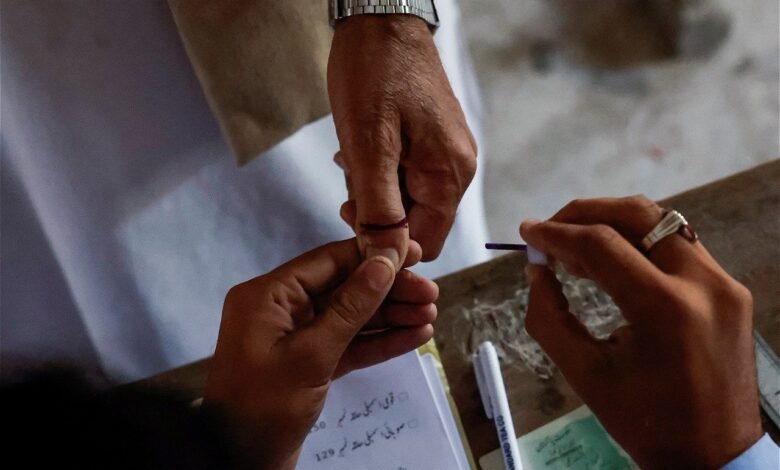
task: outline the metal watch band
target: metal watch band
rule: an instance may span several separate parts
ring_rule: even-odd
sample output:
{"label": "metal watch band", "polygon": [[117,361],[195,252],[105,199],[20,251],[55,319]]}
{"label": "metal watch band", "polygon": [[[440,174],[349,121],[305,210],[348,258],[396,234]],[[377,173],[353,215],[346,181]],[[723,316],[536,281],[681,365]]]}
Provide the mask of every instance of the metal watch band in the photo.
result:
{"label": "metal watch band", "polygon": [[335,26],[336,21],[352,16],[367,14],[407,14],[419,17],[428,23],[431,28],[435,29],[439,24],[438,15],[433,0],[330,0],[330,12],[331,24]]}

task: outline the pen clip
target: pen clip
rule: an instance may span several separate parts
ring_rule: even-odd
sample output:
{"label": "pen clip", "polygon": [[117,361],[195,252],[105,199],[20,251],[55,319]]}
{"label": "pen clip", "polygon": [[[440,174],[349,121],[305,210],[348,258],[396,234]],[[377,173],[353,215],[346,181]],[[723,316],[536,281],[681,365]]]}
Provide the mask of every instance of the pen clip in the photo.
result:
{"label": "pen clip", "polygon": [[489,390],[485,375],[481,358],[478,352],[473,354],[471,358],[480,396],[487,418],[493,419],[492,404]]}

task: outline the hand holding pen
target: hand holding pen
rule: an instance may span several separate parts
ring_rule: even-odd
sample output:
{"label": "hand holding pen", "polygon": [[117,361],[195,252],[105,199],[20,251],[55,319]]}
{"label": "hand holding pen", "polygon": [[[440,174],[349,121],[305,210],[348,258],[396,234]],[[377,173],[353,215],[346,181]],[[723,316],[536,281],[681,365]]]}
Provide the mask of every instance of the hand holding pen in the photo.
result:
{"label": "hand holding pen", "polygon": [[654,229],[665,214],[661,208],[642,197],[574,201],[547,221],[524,221],[520,230],[524,239],[562,264],[570,274],[592,279],[611,296],[629,323],[615,331],[607,340],[596,340],[570,311],[553,270],[543,266],[529,266],[530,289],[526,328],[558,366],[574,390],[592,410],[612,436],[627,450],[642,468],[719,468],[756,442],[761,435],[752,331],[752,299],[748,290],[728,275],[698,241],[673,234],[658,241],[649,251],[641,251],[643,237]]}

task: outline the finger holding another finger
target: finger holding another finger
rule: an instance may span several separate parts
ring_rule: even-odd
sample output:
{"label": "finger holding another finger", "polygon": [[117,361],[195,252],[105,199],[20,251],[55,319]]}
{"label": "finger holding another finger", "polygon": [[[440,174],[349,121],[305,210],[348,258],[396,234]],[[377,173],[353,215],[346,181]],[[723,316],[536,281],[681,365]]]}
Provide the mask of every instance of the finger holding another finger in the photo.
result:
{"label": "finger holding another finger", "polygon": [[366,325],[363,330],[368,331],[381,330],[391,328],[417,326],[421,326],[433,323],[437,317],[437,307],[434,303],[424,304],[388,303],[381,307]]}
{"label": "finger holding another finger", "polygon": [[397,274],[396,279],[388,296],[388,301],[411,303],[432,303],[437,300],[439,292],[438,285],[434,282],[410,270],[402,270]]}
{"label": "finger holding another finger", "polygon": [[459,204],[476,173],[476,149],[470,138],[470,132],[461,132],[457,137],[442,143],[412,146],[409,157],[405,162],[404,182],[408,197],[408,215],[411,238],[419,242],[423,249],[423,260],[429,261],[438,257],[443,247],[448,234],[454,223]]}
{"label": "finger holding another finger", "polygon": [[365,329],[369,330],[401,326],[422,325],[426,323],[431,323],[435,320],[437,311],[434,303],[438,297],[438,287],[436,283],[411,271],[405,269],[398,272],[393,286],[381,308],[368,323]]}
{"label": "finger holding another finger", "polygon": [[309,323],[289,338],[288,347],[307,359],[307,363],[311,367],[310,376],[327,376],[332,373],[344,352],[358,334],[375,314],[388,294],[395,276],[395,267],[391,261],[382,257],[373,257],[361,263],[338,288],[330,298],[326,309]]}

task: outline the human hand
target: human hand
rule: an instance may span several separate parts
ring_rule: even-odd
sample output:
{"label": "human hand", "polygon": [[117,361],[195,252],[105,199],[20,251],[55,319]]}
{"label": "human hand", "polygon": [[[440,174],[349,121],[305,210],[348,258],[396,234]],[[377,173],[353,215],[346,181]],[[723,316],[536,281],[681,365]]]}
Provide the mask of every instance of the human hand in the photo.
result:
{"label": "human hand", "polygon": [[[424,262],[435,259],[440,252],[454,220],[458,204],[476,172],[476,145],[458,101],[453,94],[428,27],[421,19],[408,15],[362,15],[341,20],[336,26],[328,66],[328,88],[333,116],[341,148],[336,160],[345,172],[350,199],[341,208],[341,216],[356,232],[361,252],[367,257],[378,255],[386,256],[399,266],[405,255],[410,237],[422,246]],[[388,231],[381,228],[398,224]],[[408,227],[399,222],[408,220]]]}
{"label": "human hand", "polygon": [[[294,468],[300,447],[323,406],[331,380],[351,371],[379,363],[414,349],[428,341],[434,333],[431,324],[436,315],[434,301],[439,293],[434,283],[407,270],[396,273],[395,268],[387,258],[374,257],[362,262],[354,239],[325,245],[296,258],[273,271],[232,288],[226,296],[218,341],[205,392],[204,403],[217,405],[226,411],[237,439],[253,460],[262,463],[261,468]],[[407,265],[415,264],[421,255],[419,246],[412,243]],[[359,334],[362,330],[380,330],[369,334]]]}
{"label": "human hand", "polygon": [[755,443],[761,435],[752,326],[752,297],[747,289],[728,275],[700,243],[691,243],[677,234],[660,240],[645,257],[637,248],[642,238],[660,221],[663,209],[642,197],[573,201],[547,222],[525,221],[519,230],[526,241],[561,262],[570,274],[591,279],[610,294],[629,324],[616,330],[608,340],[596,341],[572,314],[554,273],[548,267],[528,266],[531,285],[526,328],[558,366],[570,384],[608,430],[642,468],[720,468]]}

